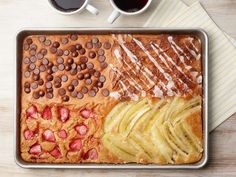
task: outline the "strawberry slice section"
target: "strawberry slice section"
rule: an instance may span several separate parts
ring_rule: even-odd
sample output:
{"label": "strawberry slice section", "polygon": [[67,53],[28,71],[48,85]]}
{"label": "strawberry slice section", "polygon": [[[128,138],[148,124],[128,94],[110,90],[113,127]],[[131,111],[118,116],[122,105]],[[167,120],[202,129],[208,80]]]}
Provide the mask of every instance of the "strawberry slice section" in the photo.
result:
{"label": "strawberry slice section", "polygon": [[24,136],[26,140],[29,140],[33,139],[34,134],[33,131],[32,131],[28,129],[24,131]]}
{"label": "strawberry slice section", "polygon": [[89,159],[94,160],[98,159],[98,154],[96,149],[94,148],[89,150],[84,154],[83,159],[85,160]]}
{"label": "strawberry slice section", "polygon": [[52,119],[52,115],[51,108],[48,106],[46,106],[43,111],[42,116],[43,119],[48,119],[46,120]]}
{"label": "strawberry slice section", "polygon": [[88,133],[88,127],[86,125],[82,124],[81,125],[77,125],[75,128],[75,129],[79,134],[83,136],[86,135],[87,131]]}
{"label": "strawberry slice section", "polygon": [[44,131],[43,135],[43,139],[50,142],[55,142],[55,138],[53,132],[51,130],[47,130],[45,131]]}
{"label": "strawberry slice section", "polygon": [[54,148],[50,153],[51,155],[57,159],[61,157],[62,155],[58,147]]}
{"label": "strawberry slice section", "polygon": [[61,130],[58,132],[58,136],[63,139],[66,139],[67,137],[67,132],[65,130]]}
{"label": "strawberry slice section", "polygon": [[68,120],[70,115],[69,114],[69,110],[68,109],[63,107],[60,107],[58,108],[59,118],[63,123],[67,121]]}
{"label": "strawberry slice section", "polygon": [[84,109],[80,111],[80,115],[84,118],[87,119],[92,115],[92,111],[88,109],[84,108],[86,109]]}
{"label": "strawberry slice section", "polygon": [[39,144],[35,144],[37,145],[33,145],[30,149],[29,152],[30,154],[39,155],[42,151],[42,149],[40,145]]}
{"label": "strawberry slice section", "polygon": [[30,106],[26,111],[26,115],[28,119],[28,117],[37,118],[38,110],[37,112],[37,107],[34,105]]}
{"label": "strawberry slice section", "polygon": [[73,140],[69,145],[70,149],[73,151],[79,151],[82,147],[82,141],[79,139],[75,139],[77,140]]}

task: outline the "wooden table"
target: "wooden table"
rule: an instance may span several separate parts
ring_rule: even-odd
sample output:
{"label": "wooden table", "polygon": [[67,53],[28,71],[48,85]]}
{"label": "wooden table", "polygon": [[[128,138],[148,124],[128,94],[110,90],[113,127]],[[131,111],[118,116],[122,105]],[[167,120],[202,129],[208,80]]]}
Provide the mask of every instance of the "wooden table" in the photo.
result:
{"label": "wooden table", "polygon": [[[14,103],[13,89],[15,86],[13,73],[14,73],[13,61],[16,60],[14,54],[15,34],[20,28],[27,27],[119,27],[134,27],[141,26],[151,13],[158,1],[155,0],[151,8],[144,14],[137,17],[126,18],[122,17],[113,25],[109,25],[105,20],[112,11],[108,0],[91,0],[91,3],[100,9],[100,15],[96,17],[86,12],[72,16],[61,16],[50,9],[47,5],[46,0],[0,0],[0,52],[1,56],[0,73],[0,177],[16,176],[21,177],[35,176],[46,177],[68,176],[67,177],[81,176],[85,177],[90,176],[120,176],[118,177],[127,176],[145,177],[150,176],[199,176],[236,176],[236,115],[233,116],[210,134],[210,158],[208,166],[202,170],[180,171],[147,171],[125,170],[117,170],[113,171],[105,170],[47,170],[43,169],[33,170],[23,169],[17,166],[14,161],[13,150],[13,101]],[[218,25],[236,39],[236,0],[201,0],[207,10]]]}

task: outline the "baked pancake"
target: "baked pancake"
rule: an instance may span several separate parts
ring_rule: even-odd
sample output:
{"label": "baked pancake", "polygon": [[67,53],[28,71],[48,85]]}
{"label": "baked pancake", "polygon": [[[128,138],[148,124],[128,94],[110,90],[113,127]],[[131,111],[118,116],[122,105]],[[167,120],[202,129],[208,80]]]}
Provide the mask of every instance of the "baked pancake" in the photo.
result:
{"label": "baked pancake", "polygon": [[159,35],[127,34],[87,35],[67,34],[69,35],[36,35],[28,36],[24,39],[21,72],[22,76],[21,89],[20,151],[23,161],[38,163],[110,163],[114,164],[129,163],[152,164],[182,164],[199,162],[203,153],[202,104],[202,85],[201,40],[193,35],[171,35],[167,34]]}

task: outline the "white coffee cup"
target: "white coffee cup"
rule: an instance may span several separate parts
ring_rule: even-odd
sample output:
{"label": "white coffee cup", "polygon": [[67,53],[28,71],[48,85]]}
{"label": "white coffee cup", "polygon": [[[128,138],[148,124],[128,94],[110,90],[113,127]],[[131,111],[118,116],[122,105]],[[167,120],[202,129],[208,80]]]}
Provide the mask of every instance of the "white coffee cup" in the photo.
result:
{"label": "white coffee cup", "polygon": [[98,9],[88,3],[89,0],[85,0],[84,4],[78,9],[74,11],[70,11],[68,12],[62,11],[56,8],[55,5],[54,6],[51,0],[48,0],[48,3],[51,8],[57,12],[63,15],[71,15],[77,13],[79,13],[86,9],[87,10],[91,13],[95,15],[98,15],[99,13]]}
{"label": "white coffee cup", "polygon": [[128,16],[140,14],[144,12],[150,5],[152,1],[153,0],[148,0],[148,1],[145,6],[141,9],[137,11],[133,12],[127,12],[122,10],[118,7],[117,6],[114,1],[115,0],[110,0],[110,2],[112,6],[114,9],[113,11],[107,20],[108,22],[112,24],[120,15],[124,15]]}

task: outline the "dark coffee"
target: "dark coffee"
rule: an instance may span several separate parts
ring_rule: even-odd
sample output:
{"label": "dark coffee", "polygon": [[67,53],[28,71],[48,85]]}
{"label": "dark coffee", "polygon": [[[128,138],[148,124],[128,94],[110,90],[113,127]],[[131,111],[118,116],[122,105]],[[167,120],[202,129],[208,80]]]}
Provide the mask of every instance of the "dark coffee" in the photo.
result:
{"label": "dark coffee", "polygon": [[51,0],[52,3],[55,7],[56,8],[61,11],[68,12],[75,11],[81,8],[85,2],[85,0]]}
{"label": "dark coffee", "polygon": [[114,4],[115,3],[117,7],[126,12],[135,12],[140,10],[147,4],[148,0],[114,0]]}

